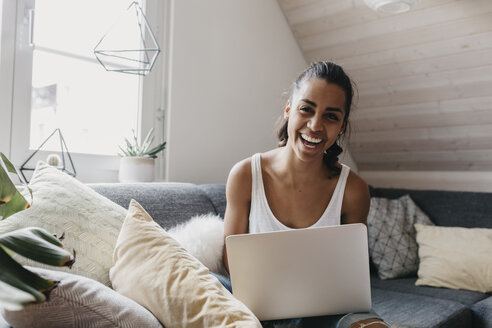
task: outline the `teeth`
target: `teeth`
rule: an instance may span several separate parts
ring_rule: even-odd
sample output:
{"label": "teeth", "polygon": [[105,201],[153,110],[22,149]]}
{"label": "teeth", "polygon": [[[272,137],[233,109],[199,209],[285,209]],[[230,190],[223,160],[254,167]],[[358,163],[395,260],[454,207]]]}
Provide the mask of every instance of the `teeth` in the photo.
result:
{"label": "teeth", "polygon": [[311,137],[305,134],[301,134],[301,136],[303,139],[312,143],[316,143],[316,144],[321,142],[323,140],[321,139],[316,138],[312,137]]}

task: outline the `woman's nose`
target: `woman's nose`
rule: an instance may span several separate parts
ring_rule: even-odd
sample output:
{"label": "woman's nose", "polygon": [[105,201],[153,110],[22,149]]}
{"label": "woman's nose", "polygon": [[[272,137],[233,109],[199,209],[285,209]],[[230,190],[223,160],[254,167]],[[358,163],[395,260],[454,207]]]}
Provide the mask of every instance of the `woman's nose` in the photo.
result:
{"label": "woman's nose", "polygon": [[313,116],[310,120],[308,126],[312,131],[318,131],[322,130],[322,118],[317,116]]}

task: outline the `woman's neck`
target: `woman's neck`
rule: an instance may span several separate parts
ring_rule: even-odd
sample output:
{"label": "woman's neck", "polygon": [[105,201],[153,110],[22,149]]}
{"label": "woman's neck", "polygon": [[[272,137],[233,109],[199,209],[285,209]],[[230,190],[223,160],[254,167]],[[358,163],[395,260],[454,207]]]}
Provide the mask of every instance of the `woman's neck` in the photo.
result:
{"label": "woman's neck", "polygon": [[314,159],[308,162],[300,160],[293,151],[286,147],[280,147],[276,155],[276,160],[272,162],[272,169],[280,176],[295,187],[296,186],[303,186],[307,184],[312,184],[318,182],[325,177],[329,177],[329,173],[323,161],[323,158]]}

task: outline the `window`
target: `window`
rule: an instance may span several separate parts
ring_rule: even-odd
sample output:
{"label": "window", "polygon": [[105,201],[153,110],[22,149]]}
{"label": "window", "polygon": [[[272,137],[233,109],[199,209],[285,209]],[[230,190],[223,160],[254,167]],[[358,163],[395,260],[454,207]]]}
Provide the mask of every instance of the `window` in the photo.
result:
{"label": "window", "polygon": [[[2,70],[10,65],[14,68],[9,77],[2,76],[1,95],[8,94],[7,81],[11,86],[11,117],[2,113],[2,117],[10,118],[10,156],[16,165],[22,164],[27,158],[56,128],[60,128],[77,170],[77,177],[83,181],[90,182],[116,181],[118,165],[118,145],[122,144],[125,137],[130,137],[133,129],[144,134],[153,126],[156,130],[158,139],[162,137],[161,110],[164,97],[153,96],[163,90],[161,75],[164,69],[159,64],[162,54],[151,73],[145,77],[114,72],[107,72],[94,56],[93,49],[101,38],[126,11],[132,1],[110,0],[18,0],[16,5],[11,1],[2,1],[3,17],[9,15],[14,18],[2,23],[2,46],[7,45],[9,37],[13,38],[14,57],[11,61],[2,48]],[[147,17],[162,48],[164,37],[162,22],[163,4],[158,0],[148,0],[140,5],[150,13]],[[61,149],[59,139],[53,138],[52,142],[45,144],[41,153],[28,164],[32,167],[37,159],[45,159],[48,153]]]}
{"label": "window", "polygon": [[[139,112],[139,88],[141,77],[137,75],[108,72],[101,66],[93,54],[93,48],[115,19],[115,15],[126,10],[128,2],[119,0],[86,0],[82,1],[64,0],[36,0],[32,30],[33,56],[31,104],[30,148],[35,149],[57,128],[61,128],[65,140],[71,152],[110,155],[118,153],[117,145],[137,127]],[[59,144],[47,145],[50,150],[59,149]],[[133,46],[138,49],[139,43]]]}

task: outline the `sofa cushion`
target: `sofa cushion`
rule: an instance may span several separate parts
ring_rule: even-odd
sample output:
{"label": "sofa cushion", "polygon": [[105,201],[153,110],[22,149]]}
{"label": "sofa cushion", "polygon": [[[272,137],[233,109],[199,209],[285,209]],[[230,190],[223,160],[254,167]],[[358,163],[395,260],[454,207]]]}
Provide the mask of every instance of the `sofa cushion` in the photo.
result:
{"label": "sofa cushion", "polygon": [[492,229],[476,228],[448,227],[427,226],[416,224],[420,263],[416,285],[425,285],[477,291],[482,292],[492,292]]}
{"label": "sofa cushion", "polygon": [[371,197],[380,197],[394,199],[398,198],[408,193],[416,204],[428,215],[432,222],[439,226],[451,226],[492,228],[492,216],[486,214],[492,212],[492,193],[480,192],[467,192],[434,190],[420,190],[402,189],[380,188],[370,187]]}
{"label": "sofa cushion", "polygon": [[379,276],[383,279],[387,279],[407,276],[416,273],[418,268],[418,259],[417,244],[415,238],[414,223],[428,224],[432,224],[427,215],[419,209],[408,195],[404,195],[398,199],[393,200],[372,197],[367,222],[368,226],[369,248],[372,261],[377,268]]}
{"label": "sofa cushion", "polygon": [[8,322],[15,327],[29,327],[33,328],[56,327],[92,327],[96,328],[111,327],[162,327],[158,320],[147,310],[137,303],[94,280],[80,276],[63,272],[31,267],[29,269],[47,279],[59,281],[59,285],[51,291],[48,301],[40,304],[31,304],[18,311],[8,311],[4,310],[3,315]]}
{"label": "sofa cushion", "polygon": [[19,212],[0,222],[0,234],[6,232],[32,226],[40,227],[59,236],[65,232],[64,247],[70,251],[75,250],[77,257],[72,269],[64,267],[51,267],[16,255],[15,257],[21,264],[48,268],[83,275],[109,285],[109,269],[112,263],[112,257],[113,249],[126,213],[125,209],[106,198],[67,174],[40,161],[36,167],[29,185],[33,193],[33,200],[32,205],[29,209]]}
{"label": "sofa cushion", "polygon": [[225,188],[225,184],[203,184],[198,186],[201,190],[205,192],[211,201],[215,209],[217,214],[224,218],[225,211],[226,205]]}
{"label": "sofa cushion", "polygon": [[193,216],[211,213],[217,214],[213,205],[207,195],[194,184],[186,183],[145,183],[117,184],[106,183],[102,184],[89,184],[94,190],[124,207],[127,208],[133,198],[142,205],[159,225],[165,229],[168,229],[188,220]]}
{"label": "sofa cushion", "polygon": [[478,328],[492,328],[492,296],[491,296],[475,304],[471,307],[473,312],[473,327]]}
{"label": "sofa cushion", "polygon": [[382,280],[374,273],[371,277],[371,286],[375,288],[388,290],[397,292],[433,297],[457,302],[467,306],[469,306],[488,297],[488,294],[465,290],[458,290],[427,286],[415,286],[416,277],[411,277],[394,279]]}
{"label": "sofa cushion", "polygon": [[147,308],[167,327],[261,327],[259,321],[247,307],[232,296],[218,280],[210,274],[208,269],[192,256],[162,228],[152,220],[150,216],[136,201],[132,200],[114,251],[114,265],[110,271],[111,280],[115,290],[133,299]]}
{"label": "sofa cushion", "polygon": [[472,327],[472,314],[471,310],[462,304],[453,301],[417,295],[402,293],[375,288],[371,289],[373,310],[387,322],[394,327],[423,328],[435,328],[440,327],[455,328]]}

